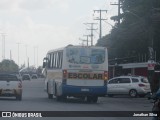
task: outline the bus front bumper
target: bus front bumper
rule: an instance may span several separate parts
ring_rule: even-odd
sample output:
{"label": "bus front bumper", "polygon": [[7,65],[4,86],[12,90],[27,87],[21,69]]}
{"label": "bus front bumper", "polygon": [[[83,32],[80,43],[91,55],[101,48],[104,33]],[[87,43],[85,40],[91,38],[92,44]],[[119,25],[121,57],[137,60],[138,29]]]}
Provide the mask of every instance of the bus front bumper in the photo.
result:
{"label": "bus front bumper", "polygon": [[95,86],[97,87],[93,86],[77,86],[63,85],[62,87],[63,95],[74,96],[105,96],[107,92],[107,86]]}

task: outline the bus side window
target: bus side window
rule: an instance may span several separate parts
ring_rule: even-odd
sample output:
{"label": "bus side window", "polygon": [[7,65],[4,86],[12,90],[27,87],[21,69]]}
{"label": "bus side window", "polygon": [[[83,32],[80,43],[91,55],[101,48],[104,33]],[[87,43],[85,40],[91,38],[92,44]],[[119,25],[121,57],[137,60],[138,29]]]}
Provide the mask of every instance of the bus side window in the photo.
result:
{"label": "bus side window", "polygon": [[60,55],[60,68],[62,68],[62,64],[63,56],[63,52],[61,52]]}
{"label": "bus side window", "polygon": [[54,68],[54,53],[52,53],[52,68]]}
{"label": "bus side window", "polygon": [[63,52],[59,52],[58,55],[58,62],[59,60],[58,64],[58,68],[61,69],[62,67],[62,62],[63,56]]}
{"label": "bus side window", "polygon": [[55,62],[56,57],[54,52],[53,57],[53,69],[55,68],[55,64],[56,60]]}
{"label": "bus side window", "polygon": [[49,54],[48,63],[48,68],[50,68],[51,60],[51,54]]}

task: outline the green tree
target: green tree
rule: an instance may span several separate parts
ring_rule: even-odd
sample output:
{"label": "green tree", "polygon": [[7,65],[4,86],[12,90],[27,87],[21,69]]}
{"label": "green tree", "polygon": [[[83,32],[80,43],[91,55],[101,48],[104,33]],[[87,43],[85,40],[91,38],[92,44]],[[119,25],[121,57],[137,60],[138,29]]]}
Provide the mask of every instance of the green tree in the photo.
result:
{"label": "green tree", "polygon": [[156,0],[121,0],[122,6],[122,14],[119,16],[115,16],[111,17],[112,20],[116,20],[121,17],[121,21],[120,25],[116,24],[111,31],[112,32],[108,35],[107,35],[100,40],[98,40],[97,45],[102,46],[106,45],[104,46],[108,47],[109,51],[109,57],[110,59],[114,58],[129,57],[134,56],[138,56],[138,54],[147,54],[148,52],[148,47],[152,46],[152,42],[153,44],[153,48],[157,53],[157,59],[160,60],[160,28],[160,11],[157,12],[156,17],[156,23],[153,19],[153,15],[155,18],[155,11],[153,11],[155,8],[159,10],[160,6],[160,1]]}
{"label": "green tree", "polygon": [[0,63],[0,72],[18,72],[18,65],[12,60],[8,60],[6,59],[1,62]]}

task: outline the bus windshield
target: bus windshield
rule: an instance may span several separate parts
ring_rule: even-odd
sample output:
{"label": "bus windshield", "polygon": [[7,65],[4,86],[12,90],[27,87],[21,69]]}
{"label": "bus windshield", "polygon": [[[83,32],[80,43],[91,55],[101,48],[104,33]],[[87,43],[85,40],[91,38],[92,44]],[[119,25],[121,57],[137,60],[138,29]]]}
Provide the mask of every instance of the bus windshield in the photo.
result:
{"label": "bus windshield", "polygon": [[88,48],[67,48],[67,53],[66,51],[67,56],[67,60],[69,63],[78,64],[100,64],[104,63],[105,59],[105,51],[104,49]]}

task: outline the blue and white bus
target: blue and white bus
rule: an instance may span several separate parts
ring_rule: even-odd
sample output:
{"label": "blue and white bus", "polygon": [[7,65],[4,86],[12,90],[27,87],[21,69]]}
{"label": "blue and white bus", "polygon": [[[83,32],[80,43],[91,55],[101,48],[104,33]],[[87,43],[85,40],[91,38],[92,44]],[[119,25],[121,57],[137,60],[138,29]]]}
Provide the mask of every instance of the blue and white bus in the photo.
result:
{"label": "blue and white bus", "polygon": [[61,100],[71,96],[75,97],[84,98],[89,102],[97,102],[99,96],[105,96],[107,92],[107,88],[108,72],[108,53],[106,48],[105,47],[85,46],[75,46],[69,45],[69,46],[62,48],[48,51],[47,55],[44,59],[43,64],[45,79],[45,90],[46,90],[48,94],[48,98],[53,98],[53,95],[56,96],[57,100]]}

